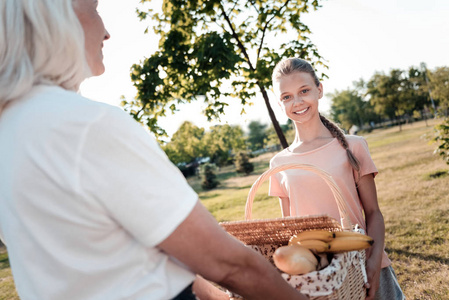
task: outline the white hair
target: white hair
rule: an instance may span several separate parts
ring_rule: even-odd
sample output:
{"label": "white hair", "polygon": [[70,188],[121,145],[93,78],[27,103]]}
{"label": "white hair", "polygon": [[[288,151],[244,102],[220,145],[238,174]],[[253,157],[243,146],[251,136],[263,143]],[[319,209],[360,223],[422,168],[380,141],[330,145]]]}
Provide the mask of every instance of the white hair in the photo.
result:
{"label": "white hair", "polygon": [[0,110],[6,103],[24,95],[35,85],[44,84],[57,85],[69,90],[77,91],[82,81],[91,74],[87,64],[84,47],[84,33],[81,25],[74,11],[72,0],[0,0]]}

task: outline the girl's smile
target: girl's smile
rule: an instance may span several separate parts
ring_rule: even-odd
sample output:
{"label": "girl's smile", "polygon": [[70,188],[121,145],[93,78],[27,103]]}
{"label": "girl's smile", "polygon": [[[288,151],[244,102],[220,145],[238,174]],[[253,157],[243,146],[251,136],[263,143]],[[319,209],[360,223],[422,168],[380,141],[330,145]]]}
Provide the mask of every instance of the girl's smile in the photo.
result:
{"label": "girl's smile", "polygon": [[305,72],[294,72],[292,73],[281,77],[276,84],[277,91],[279,96],[279,103],[287,116],[294,121],[301,123],[309,119],[304,117],[311,115],[318,114],[318,100],[322,97],[323,93],[322,85],[320,84],[317,86],[312,76]]}
{"label": "girl's smile", "polygon": [[308,107],[304,109],[299,111],[294,112],[295,114],[300,115],[304,114],[305,113],[309,110],[309,107]]}

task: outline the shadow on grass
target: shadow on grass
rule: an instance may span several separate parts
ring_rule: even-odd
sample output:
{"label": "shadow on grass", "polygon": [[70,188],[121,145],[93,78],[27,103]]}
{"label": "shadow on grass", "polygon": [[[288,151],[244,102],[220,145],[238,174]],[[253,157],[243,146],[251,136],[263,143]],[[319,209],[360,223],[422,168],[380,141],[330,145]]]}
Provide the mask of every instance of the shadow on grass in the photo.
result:
{"label": "shadow on grass", "polygon": [[222,173],[218,172],[217,177],[217,178],[219,181],[223,181],[233,177],[236,177],[237,175],[238,174],[234,171],[227,171],[229,172],[224,172]]}
{"label": "shadow on grass", "polygon": [[[250,189],[252,185],[240,186],[234,186],[220,185],[218,188],[222,190],[237,190],[248,189],[248,190]],[[216,196],[218,195],[213,195]]]}
{"label": "shadow on grass", "polygon": [[429,180],[430,180],[438,178],[443,178],[449,176],[449,171],[447,170],[440,170],[427,174],[424,175],[424,179]]}
{"label": "shadow on grass", "polygon": [[7,252],[2,252],[4,251],[0,252],[0,270],[1,270],[5,269],[10,268],[10,265]]}
{"label": "shadow on grass", "polygon": [[[205,200],[214,198],[221,195],[219,193],[215,193],[215,194],[206,195],[202,195],[201,198],[203,200]],[[222,188],[224,187],[219,187]]]}
{"label": "shadow on grass", "polygon": [[405,250],[392,248],[386,247],[385,249],[387,253],[394,253],[399,255],[403,255],[407,257],[416,258],[418,258],[422,260],[429,261],[438,262],[444,264],[449,264],[449,258],[445,258],[434,255],[429,255],[422,253],[418,253],[412,252]]}

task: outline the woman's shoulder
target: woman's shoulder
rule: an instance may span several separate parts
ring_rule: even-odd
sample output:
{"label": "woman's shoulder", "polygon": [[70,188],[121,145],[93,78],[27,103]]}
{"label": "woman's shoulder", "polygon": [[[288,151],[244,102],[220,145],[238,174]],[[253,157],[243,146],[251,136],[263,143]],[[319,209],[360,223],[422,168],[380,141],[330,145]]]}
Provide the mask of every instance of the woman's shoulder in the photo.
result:
{"label": "woman's shoulder", "polygon": [[48,103],[54,105],[63,107],[66,106],[100,106],[105,103],[96,102],[85,97],[79,93],[74,91],[65,89],[59,86],[53,85],[38,85],[33,87],[29,94],[28,98],[33,98],[33,101],[38,101],[43,104]]}
{"label": "woman's shoulder", "polygon": [[41,85],[33,88],[31,92],[29,93],[25,104],[28,111],[38,111],[41,118],[51,119],[53,123],[60,123],[62,127],[65,124],[76,124],[79,126],[90,126],[94,124],[112,128],[117,124],[121,126],[128,124],[133,127],[135,122],[131,116],[118,107],[105,103],[89,99],[74,91],[67,90],[58,86],[50,85]]}
{"label": "woman's shoulder", "polygon": [[89,111],[93,113],[103,111],[101,112],[119,113],[124,111],[118,107],[102,102],[92,100],[75,91],[67,90],[61,87],[53,85],[39,85],[34,88],[31,94],[34,99],[32,101],[37,100],[41,103],[50,105],[56,109],[63,110],[75,110],[72,112]]}

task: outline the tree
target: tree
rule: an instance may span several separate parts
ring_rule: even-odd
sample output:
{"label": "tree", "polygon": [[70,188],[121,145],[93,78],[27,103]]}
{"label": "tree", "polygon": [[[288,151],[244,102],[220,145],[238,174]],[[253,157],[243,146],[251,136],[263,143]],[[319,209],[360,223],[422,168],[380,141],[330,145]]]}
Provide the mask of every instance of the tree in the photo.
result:
{"label": "tree", "polygon": [[438,99],[440,109],[446,117],[448,116],[449,100],[449,67],[437,67],[434,71],[429,73],[430,84],[432,88],[432,96],[436,99]]}
{"label": "tree", "polygon": [[246,140],[243,131],[240,126],[233,126],[226,124],[224,125],[217,125],[210,128],[210,131],[206,132],[204,139],[205,150],[208,157],[210,157],[213,162],[219,166],[223,166],[231,162],[231,154],[246,149]]}
{"label": "tree", "polygon": [[362,129],[364,124],[376,119],[371,103],[364,100],[361,94],[356,90],[347,89],[343,91],[336,91],[327,95],[331,98],[331,106],[330,111],[331,119],[340,124],[342,128],[348,131],[354,124]]}
{"label": "tree", "polygon": [[169,142],[162,147],[172,162],[176,164],[185,163],[189,163],[199,158],[204,158],[209,157],[211,161],[220,166],[222,166],[230,162],[231,158],[231,154],[246,149],[246,140],[243,131],[240,126],[222,125],[217,125],[212,127],[207,131],[194,125],[186,120],[175,133]]}
{"label": "tree", "polygon": [[251,121],[249,125],[248,126],[249,131],[247,140],[249,145],[250,149],[254,151],[260,149],[264,147],[267,136],[266,127],[268,126],[265,124],[263,124],[258,121]]}
{"label": "tree", "polygon": [[399,126],[399,130],[402,131],[401,122],[402,115],[406,112],[410,110],[411,101],[406,92],[404,94],[405,84],[406,80],[403,75],[403,71],[398,69],[391,69],[389,76],[382,73],[375,73],[367,85],[367,94],[371,96],[370,100],[376,112],[391,119],[396,120]]}
{"label": "tree", "polygon": [[426,116],[426,112],[428,104],[430,104],[429,97],[428,89],[428,85],[426,81],[426,72],[412,66],[413,67],[409,67],[407,80],[404,85],[404,91],[409,99],[410,104],[410,108],[412,112],[419,112],[423,118],[427,121]]}
{"label": "tree", "polygon": [[[433,112],[436,119],[437,116],[437,111],[435,103],[431,90],[431,85],[429,82],[429,72],[425,63],[423,61],[421,64],[421,69],[423,73],[426,83],[427,89],[432,106]],[[427,126],[427,121],[426,124]]]}
{"label": "tree", "polygon": [[[308,60],[314,65],[321,65],[326,68],[317,50],[308,37],[310,30],[301,20],[301,16],[310,10],[319,8],[319,0],[251,0],[247,1],[209,0],[188,1],[184,0],[163,0],[162,14],[142,11],[138,11],[141,20],[151,17],[156,23],[154,30],[160,37],[158,51],[138,64],[132,66],[131,78],[138,92],[136,98],[132,100],[123,99],[122,105],[135,119],[145,124],[159,137],[166,135],[165,130],[157,125],[157,119],[166,115],[167,111],[176,112],[179,103],[187,103],[202,98],[206,105],[204,112],[208,119],[218,118],[228,104],[223,101],[224,97],[236,97],[242,106],[249,104],[258,92],[262,95],[275,130],[283,147],[287,147],[287,143],[269,102],[267,91],[271,85],[271,72],[275,64],[284,57],[296,56]],[[268,44],[268,40],[276,36],[276,42]],[[152,0],[140,0],[142,4]]]}
{"label": "tree", "polygon": [[204,144],[202,140],[205,134],[204,128],[200,128],[192,124],[191,122],[185,121],[180,127],[173,135],[170,142],[162,147],[171,161],[175,164],[182,163],[186,162],[187,163],[192,161],[198,157],[202,157],[205,152],[204,148]]}

